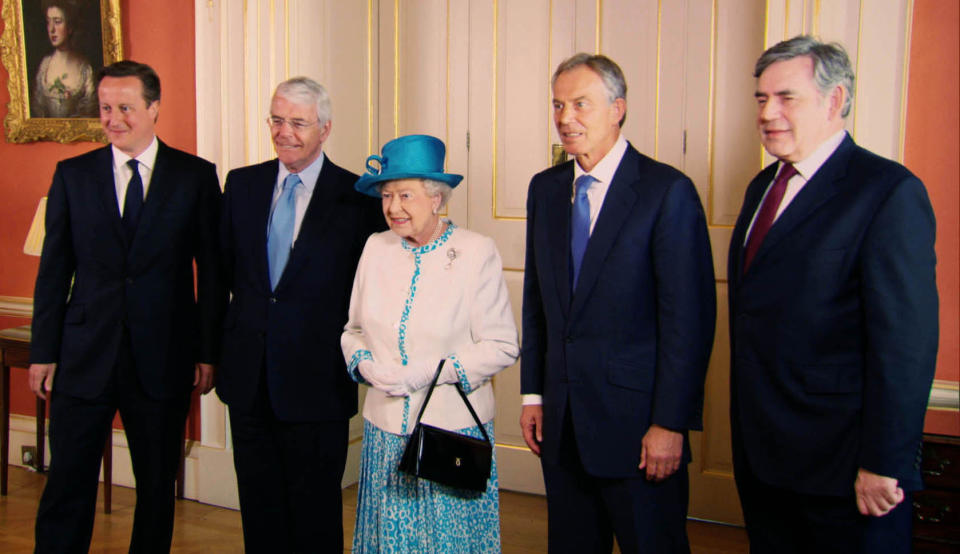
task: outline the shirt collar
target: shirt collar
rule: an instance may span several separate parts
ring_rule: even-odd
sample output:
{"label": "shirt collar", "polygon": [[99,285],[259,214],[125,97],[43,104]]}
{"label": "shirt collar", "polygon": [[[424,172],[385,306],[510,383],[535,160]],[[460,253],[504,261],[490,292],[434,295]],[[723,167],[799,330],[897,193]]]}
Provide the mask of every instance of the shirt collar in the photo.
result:
{"label": "shirt collar", "polygon": [[[804,180],[809,181],[818,170],[835,151],[843,141],[846,136],[846,131],[842,129],[821,143],[806,159],[793,164],[798,173]],[[782,162],[778,169],[782,167]]]}
{"label": "shirt collar", "polygon": [[[148,170],[152,171],[154,167],[158,150],[158,140],[155,134],[149,146],[135,158],[140,163],[144,165]],[[114,145],[111,145],[114,163],[114,167],[118,169],[126,165],[129,160],[133,158],[122,151]]]}
{"label": "shirt collar", "polygon": [[[317,159],[301,171],[298,174],[305,189],[312,194],[324,162],[325,156],[322,150]],[[281,161],[279,167],[277,186],[281,187],[286,177],[291,173]]]}
{"label": "shirt collar", "polygon": [[574,181],[582,175],[588,173],[598,181],[606,185],[610,184],[617,169],[627,148],[628,144],[622,133],[620,133],[614,145],[607,153],[593,168],[590,172],[585,172],[575,160],[574,163]]}

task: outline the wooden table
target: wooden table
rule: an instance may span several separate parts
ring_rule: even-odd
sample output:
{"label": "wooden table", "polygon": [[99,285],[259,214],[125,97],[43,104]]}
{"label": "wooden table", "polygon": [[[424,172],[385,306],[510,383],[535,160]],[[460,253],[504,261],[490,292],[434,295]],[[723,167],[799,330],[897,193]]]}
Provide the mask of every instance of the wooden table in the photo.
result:
{"label": "wooden table", "polygon": [[[29,326],[12,328],[0,330],[0,359],[2,359],[2,376],[0,376],[0,403],[2,403],[2,414],[0,414],[0,460],[0,495],[6,495],[8,486],[9,434],[10,394],[10,373],[11,367],[29,368],[30,351],[30,330]],[[45,401],[37,396],[36,405],[37,414],[36,423],[36,451],[37,455],[33,465],[39,472],[43,472],[43,466],[45,442]]]}
{"label": "wooden table", "polygon": [[955,553],[960,551],[960,437],[929,434],[925,434],[923,442],[922,467],[925,489],[914,493],[913,500],[914,507],[913,550],[914,554],[936,554]]}
{"label": "wooden table", "polygon": [[[31,331],[30,325],[0,330],[0,358],[2,358],[2,376],[0,376],[0,401],[2,408],[0,415],[0,475],[0,495],[6,495],[8,486],[9,434],[10,399],[10,371],[11,367],[29,368]],[[44,472],[45,446],[45,425],[46,401],[37,396],[36,405],[36,449],[37,455],[33,465],[37,472]],[[112,501],[112,432],[108,437],[105,445],[103,461],[104,489],[104,513],[110,513]]]}

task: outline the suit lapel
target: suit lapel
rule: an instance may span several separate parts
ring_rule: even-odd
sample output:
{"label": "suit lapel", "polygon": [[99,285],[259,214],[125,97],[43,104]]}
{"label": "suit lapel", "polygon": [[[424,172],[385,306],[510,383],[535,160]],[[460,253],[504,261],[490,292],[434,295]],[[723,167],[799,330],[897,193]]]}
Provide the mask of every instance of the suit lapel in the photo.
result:
{"label": "suit lapel", "polygon": [[571,314],[574,318],[583,307],[602,270],[602,264],[615,242],[621,228],[629,216],[637,199],[637,193],[633,188],[639,184],[638,155],[631,145],[626,151],[608,189],[592,233],[587,244],[571,308]]}
{"label": "suit lapel", "polygon": [[767,188],[775,176],[778,164],[775,162],[763,170],[754,180],[748,189],[737,221],[732,235],[730,252],[728,258],[728,276],[731,286],[735,286],[741,279],[742,275],[744,248],[746,233],[754,214],[757,210]]}
{"label": "suit lapel", "polygon": [[113,169],[113,156],[111,146],[108,145],[97,152],[96,159],[93,168],[93,174],[97,189],[97,193],[104,216],[111,222],[111,226],[122,244],[127,247],[125,234],[122,227]]}
{"label": "suit lapel", "polygon": [[274,192],[278,176],[279,162],[276,158],[261,165],[259,174],[255,176],[249,190],[250,196],[248,205],[252,207],[251,236],[249,246],[254,254],[253,259],[259,259],[257,271],[258,277],[265,290],[270,291],[269,262],[267,252],[267,238],[269,219],[271,211]]}
{"label": "suit lapel", "polygon": [[848,135],[838,148],[805,185],[772,226],[760,247],[751,265],[762,263],[764,256],[771,251],[800,224],[808,218],[820,207],[840,191],[840,183],[846,174],[846,167],[854,146],[852,139]]}
{"label": "suit lapel", "polygon": [[546,209],[547,235],[552,242],[551,253],[551,265],[562,310],[565,316],[569,311],[571,299],[570,269],[571,190],[573,179],[573,162],[571,161],[568,168],[560,173],[554,182],[548,184],[546,198]]}
{"label": "suit lapel", "polygon": [[163,142],[158,140],[158,149],[142,211],[130,248],[133,250],[145,237],[154,221],[168,201],[176,184],[175,169],[171,163],[169,149]]}
{"label": "suit lapel", "polygon": [[321,243],[319,236],[323,234],[324,223],[335,209],[343,192],[337,188],[337,184],[332,177],[334,171],[332,163],[329,157],[325,157],[312,194],[303,218],[293,249],[278,286],[279,289],[286,280],[293,278],[309,257],[312,250]]}

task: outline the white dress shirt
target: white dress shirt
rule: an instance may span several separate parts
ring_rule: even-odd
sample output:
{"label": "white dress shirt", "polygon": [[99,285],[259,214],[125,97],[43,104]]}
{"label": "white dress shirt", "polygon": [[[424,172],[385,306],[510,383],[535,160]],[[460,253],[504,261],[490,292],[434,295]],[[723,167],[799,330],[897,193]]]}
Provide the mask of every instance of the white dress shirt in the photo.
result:
{"label": "white dress shirt", "polygon": [[590,234],[592,234],[598,216],[610,184],[626,150],[628,145],[626,140],[621,133],[611,149],[593,168],[590,172],[586,172],[575,160],[574,165],[574,178],[571,184],[571,202],[573,202],[575,193],[574,186],[576,179],[585,174],[591,175],[595,180],[587,192],[590,208]]}
{"label": "white dress shirt", "polygon": [[[325,157],[322,151],[317,159],[296,175],[300,177],[303,186],[295,187],[295,216],[293,236],[293,243],[295,243],[299,233],[305,213],[312,197]],[[284,180],[291,173],[281,161],[279,169],[271,206],[271,215],[282,192]]]}
{"label": "white dress shirt", "polygon": [[[133,173],[131,169],[127,164],[131,157],[116,147],[112,145],[113,161],[113,171],[115,188],[120,215],[123,216],[126,190]],[[137,166],[142,180],[144,199],[146,199],[156,161],[158,146],[158,141],[155,135],[149,146],[135,158],[138,162]]]}
{"label": "white dress shirt", "polygon": [[[807,183],[825,162],[829,159],[845,138],[846,134],[845,129],[836,133],[826,140],[813,152],[805,159],[793,164],[797,172],[788,182],[785,192],[774,218],[774,223]],[[764,200],[783,165],[782,160],[778,165],[774,178],[768,186],[757,208],[744,239],[744,244],[746,244],[753,226]]]}

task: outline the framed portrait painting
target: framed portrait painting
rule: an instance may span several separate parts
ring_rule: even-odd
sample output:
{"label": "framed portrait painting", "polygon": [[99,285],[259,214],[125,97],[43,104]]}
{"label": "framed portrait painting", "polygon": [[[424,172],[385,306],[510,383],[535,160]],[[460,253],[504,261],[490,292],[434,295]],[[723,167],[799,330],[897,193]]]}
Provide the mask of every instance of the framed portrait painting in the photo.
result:
{"label": "framed portrait painting", "polygon": [[105,141],[98,117],[98,104],[95,87],[95,75],[104,66],[122,59],[122,43],[119,0],[4,0],[2,10],[4,29],[0,41],[0,56],[9,76],[8,85],[10,99],[4,124],[8,142],[55,141],[63,143],[77,141]]}

